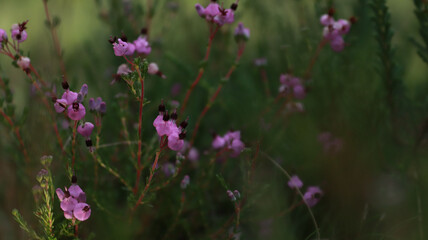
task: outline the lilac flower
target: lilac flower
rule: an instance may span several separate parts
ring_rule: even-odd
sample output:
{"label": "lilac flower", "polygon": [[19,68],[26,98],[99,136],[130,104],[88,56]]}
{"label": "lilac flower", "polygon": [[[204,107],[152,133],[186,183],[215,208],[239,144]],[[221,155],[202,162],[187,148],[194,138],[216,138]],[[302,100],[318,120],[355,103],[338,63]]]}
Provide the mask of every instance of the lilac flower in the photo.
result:
{"label": "lilac flower", "polygon": [[77,132],[83,136],[83,137],[88,138],[89,138],[94,128],[94,125],[90,122],[85,122],[85,123],[81,125],[77,128]]}
{"label": "lilac flower", "polygon": [[250,31],[247,27],[246,29],[241,21],[236,28],[234,34],[236,39],[242,39],[246,41],[247,40],[250,38]]}
{"label": "lilac flower", "polygon": [[235,196],[231,190],[227,190],[227,192],[226,192],[228,196],[231,201],[236,201],[236,197]]}
{"label": "lilac flower", "polygon": [[345,43],[343,37],[345,35],[350,31],[351,24],[348,20],[342,19],[337,20],[339,21],[335,21],[333,17],[334,10],[332,9],[331,9],[328,14],[322,15],[320,19],[320,23],[324,26],[323,31],[323,35],[324,39],[328,41],[333,51],[339,52],[343,50],[345,46]]}
{"label": "lilac flower", "polygon": [[303,198],[305,202],[309,207],[313,207],[314,206],[318,203],[320,199],[323,194],[323,192],[319,187],[315,186],[311,186],[307,188],[307,190],[304,195]]}
{"label": "lilac flower", "polygon": [[101,99],[103,98],[99,97],[94,100],[94,98],[90,98],[88,102],[89,110],[92,111],[96,111],[101,113],[105,113],[106,111],[106,103]]}
{"label": "lilac flower", "polygon": [[88,85],[87,84],[83,84],[79,93],[84,97],[87,95],[88,91]]}
{"label": "lilac flower", "polygon": [[212,143],[212,147],[215,149],[226,148],[232,151],[233,152],[229,155],[232,157],[237,157],[242,152],[245,147],[244,143],[240,140],[240,131],[229,131],[222,137],[218,135],[215,135]]}
{"label": "lilac flower", "polygon": [[205,10],[199,3],[195,5],[195,8],[197,12],[200,17],[205,18]]}
{"label": "lilac flower", "polygon": [[125,54],[125,55],[130,56],[132,56],[134,53],[136,49],[135,45],[132,43],[126,43],[128,44],[126,53]]}
{"label": "lilac flower", "polygon": [[203,13],[208,21],[212,21],[214,18],[215,17],[220,14],[220,10],[219,12],[220,6],[216,3],[212,2],[204,9],[204,13]]}
{"label": "lilac flower", "polygon": [[256,58],[258,59],[254,59],[254,62],[253,60],[255,66],[259,67],[266,66],[267,64],[267,59],[265,58]]}
{"label": "lilac flower", "polygon": [[0,29],[0,42],[6,41],[8,38],[6,31],[4,29]]}
{"label": "lilac flower", "polygon": [[180,186],[182,189],[186,189],[190,182],[190,177],[187,175],[185,175],[180,184]]}
{"label": "lilac flower", "polygon": [[17,65],[22,69],[25,71],[29,69],[30,65],[30,58],[21,56],[17,61]]}
{"label": "lilac flower", "polygon": [[188,159],[192,162],[194,162],[198,161],[199,157],[199,154],[198,150],[194,147],[193,147],[189,150],[188,154],[187,158],[188,156]]}
{"label": "lilac flower", "polygon": [[83,118],[86,114],[86,111],[84,106],[80,103],[74,102],[72,105],[68,106],[67,113],[69,118],[76,121],[83,119]]}
{"label": "lilac flower", "polygon": [[85,203],[77,203],[73,211],[73,214],[76,219],[80,221],[84,221],[88,219],[90,217],[91,213],[91,209],[89,205]]}
{"label": "lilac flower", "polygon": [[306,95],[304,87],[302,85],[298,85],[293,88],[293,94],[296,99],[304,99],[304,98]]}
{"label": "lilac flower", "polygon": [[76,101],[78,97],[78,93],[74,92],[70,90],[66,90],[63,94],[61,98],[67,101],[67,105],[71,105]]}
{"label": "lilac flower", "polygon": [[343,50],[345,46],[345,43],[342,36],[336,36],[335,38],[331,39],[330,44],[330,45],[332,49],[333,50],[337,52],[339,52]]}
{"label": "lilac flower", "polygon": [[291,188],[301,188],[303,185],[303,183],[297,175],[293,175],[289,181],[288,182],[288,186]]}
{"label": "lilac flower", "polygon": [[238,190],[234,190],[233,193],[236,198],[239,199],[241,198],[240,192]]}
{"label": "lilac flower", "polygon": [[12,39],[17,41],[20,43],[26,40],[28,35],[27,34],[26,30],[25,32],[26,27],[25,26],[28,21],[26,21],[20,24],[13,24],[11,28],[11,33]]}
{"label": "lilac flower", "polygon": [[146,37],[139,36],[138,39],[133,42],[133,43],[135,46],[135,50],[140,54],[146,54],[146,55],[150,54],[151,50],[151,48],[146,38]]}
{"label": "lilac flower", "polygon": [[154,119],[153,125],[156,129],[157,133],[160,137],[167,136],[168,140],[168,146],[171,150],[178,151],[182,150],[184,146],[184,139],[186,135],[185,130],[187,123],[187,119],[182,122],[178,127],[176,121],[178,116],[175,110],[170,116],[164,107],[163,101],[159,106],[159,115]]}
{"label": "lilac flower", "polygon": [[220,13],[214,17],[213,21],[219,25],[220,26],[225,25],[223,24],[229,23],[229,24],[234,22],[234,14],[232,10],[230,9],[226,9],[220,8]]}
{"label": "lilac flower", "polygon": [[130,68],[129,68],[127,64],[122,64],[118,67],[117,74],[120,75],[126,75],[132,72]]}
{"label": "lilac flower", "polygon": [[324,26],[328,26],[334,24],[334,18],[328,14],[323,14],[325,15],[322,15],[320,19],[320,23]]}
{"label": "lilac flower", "polygon": [[176,134],[178,133],[173,133],[168,136],[168,146],[171,150],[178,151],[182,149],[184,145],[184,141],[185,135],[184,133]]}
{"label": "lilac flower", "polygon": [[72,219],[74,218],[80,221],[84,221],[88,219],[91,213],[90,206],[86,202],[86,195],[77,183],[77,179],[74,175],[72,178],[72,184],[69,188],[65,188],[65,192],[59,188],[56,189],[56,193],[60,201],[60,206],[64,213],[64,217],[67,219]]}
{"label": "lilac flower", "polygon": [[113,46],[114,54],[117,56],[124,56],[128,50],[128,43],[123,41],[119,38],[117,43],[115,42],[114,41]]}

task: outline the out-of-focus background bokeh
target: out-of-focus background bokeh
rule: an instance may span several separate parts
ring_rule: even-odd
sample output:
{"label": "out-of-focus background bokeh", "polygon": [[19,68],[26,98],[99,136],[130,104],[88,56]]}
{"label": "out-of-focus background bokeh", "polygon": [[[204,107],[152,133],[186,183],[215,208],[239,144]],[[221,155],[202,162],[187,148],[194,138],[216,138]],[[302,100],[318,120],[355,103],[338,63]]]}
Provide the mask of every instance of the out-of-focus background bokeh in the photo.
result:
{"label": "out-of-focus background bokeh", "polygon": [[[211,55],[203,78],[193,93],[186,112],[190,119],[190,133],[198,116],[220,81],[234,61],[237,49],[232,33],[239,21],[251,30],[251,35],[240,63],[201,124],[195,145],[199,149],[201,166],[210,160],[205,153],[209,151],[213,132],[222,134],[231,129],[241,130],[241,138],[249,149],[241,158],[228,160],[227,165],[215,167],[215,173],[222,174],[231,187],[242,190],[247,169],[245,158],[252,158],[259,143],[261,152],[256,160],[256,168],[248,208],[242,209],[240,233],[242,239],[314,239],[314,226],[306,208],[302,205],[281,217],[272,217],[292,206],[295,195],[286,184],[288,179],[263,156],[268,154],[290,172],[299,175],[306,186],[317,185],[325,191],[322,200],[312,209],[323,239],[423,239],[428,237],[428,161],[425,122],[428,117],[428,67],[418,55],[414,42],[422,42],[413,1],[388,0],[392,37],[394,73],[402,84],[397,91],[397,110],[392,114],[387,108],[378,44],[369,0],[240,0],[234,24],[223,26],[214,40]],[[112,76],[125,59],[114,56],[111,44],[107,41],[111,35],[120,36],[123,31],[130,39],[136,39],[141,28],[148,27],[152,51],[147,60],[157,63],[167,79],[151,76],[146,79],[145,97],[150,101],[143,115],[144,123],[143,139],[152,139],[156,132],[152,125],[160,101],[182,100],[186,90],[195,78],[206,47],[209,32],[207,24],[194,10],[195,0],[170,1],[166,0],[106,0],[80,1],[48,0],[49,12],[60,24],[56,27],[70,87],[77,90],[86,82],[89,87],[89,97],[102,97],[108,107],[100,137],[103,144],[122,140],[121,116],[126,116],[131,138],[137,138],[138,103],[132,101],[124,114],[116,95],[127,91],[127,87],[119,82],[111,86]],[[0,54],[0,77],[10,79],[16,118],[24,122],[21,132],[33,162],[25,164],[16,139],[7,124],[0,125],[0,239],[27,239],[12,218],[11,210],[17,208],[30,224],[37,225],[33,212],[35,206],[31,189],[36,183],[35,176],[40,169],[39,158],[43,155],[53,155],[52,171],[57,188],[68,184],[63,157],[51,129],[52,121],[23,71],[13,66],[9,57]],[[93,164],[81,140],[78,161],[82,161],[79,171],[80,178],[93,205],[92,217],[82,224],[82,239],[162,239],[163,233],[175,218],[179,202],[180,191],[172,187],[157,194],[149,207],[143,207],[138,214],[152,217],[141,217],[141,222],[130,224],[118,216],[127,212],[127,195],[105,170],[100,181],[103,186],[96,190],[92,186]],[[267,58],[265,70],[270,92],[275,96],[279,90],[279,75],[286,72],[302,78],[322,38],[322,28],[318,18],[334,5],[336,18],[357,17],[346,39],[345,51],[339,53],[332,51],[328,45],[322,49],[307,83],[307,95],[303,101],[305,112],[296,114],[260,114],[269,106],[280,109],[280,104],[275,105],[274,98],[266,96],[260,69],[252,62],[258,58]],[[61,92],[61,73],[50,30],[45,25],[46,16],[42,0],[3,0],[0,4],[0,28],[8,30],[12,24],[28,20],[28,40],[21,44],[21,48],[44,79]],[[207,239],[233,215],[233,208],[217,179],[212,177],[208,188],[199,187],[197,180],[191,182],[194,186],[187,198],[191,199],[169,239]],[[115,169],[124,169],[125,179],[132,182],[135,176],[125,146],[102,152]],[[339,152],[325,151],[317,136],[328,131],[343,143]],[[188,171],[203,180],[201,173],[209,170],[201,168]],[[64,221],[57,202],[55,202],[56,221]],[[65,141],[70,135],[70,129],[62,129],[61,134]],[[147,12],[153,16],[147,27]],[[223,6],[230,6],[232,1],[226,0]]]}

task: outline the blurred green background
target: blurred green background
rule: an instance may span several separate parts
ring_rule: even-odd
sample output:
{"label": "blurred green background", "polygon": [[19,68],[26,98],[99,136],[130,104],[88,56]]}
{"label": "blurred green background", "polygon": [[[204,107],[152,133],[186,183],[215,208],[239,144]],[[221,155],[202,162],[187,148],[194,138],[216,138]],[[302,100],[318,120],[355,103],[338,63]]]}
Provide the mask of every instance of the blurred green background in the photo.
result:
{"label": "blurred green background", "polygon": [[[240,21],[252,32],[239,66],[204,119],[195,144],[202,154],[200,162],[209,160],[202,153],[210,148],[212,131],[222,134],[231,128],[240,130],[246,146],[253,149],[260,142],[262,151],[276,159],[286,169],[300,176],[305,185],[319,185],[326,192],[319,204],[313,208],[323,239],[423,239],[428,237],[428,191],[427,142],[424,138],[423,124],[428,115],[428,68],[418,55],[411,39],[420,41],[418,21],[413,12],[415,8],[412,1],[387,0],[393,32],[394,59],[405,96],[398,100],[403,105],[395,117],[397,124],[390,124],[382,78],[379,74],[378,45],[374,38],[373,13],[368,0],[240,0],[234,24],[222,28],[214,40],[212,52],[204,77],[192,96],[186,113],[190,118],[190,130],[203,107],[234,60],[237,48],[232,31]],[[110,85],[112,75],[124,60],[115,56],[107,38],[112,35],[120,36],[122,31],[131,39],[136,39],[140,28],[147,27],[146,14],[150,11],[153,17],[149,28],[152,51],[147,60],[157,63],[167,79],[151,76],[146,81],[146,96],[151,102],[145,110],[143,139],[151,139],[156,132],[151,125],[160,99],[181,101],[187,88],[196,76],[200,61],[203,57],[208,36],[208,25],[195,13],[194,0],[171,1],[151,0],[151,11],[146,8],[148,1],[118,0],[70,1],[48,0],[49,12],[61,20],[57,29],[71,88],[78,90],[83,82],[89,84],[89,97],[101,96],[107,104],[108,112],[104,119],[101,141],[105,143],[119,141],[121,108],[115,95],[128,91],[123,84]],[[16,140],[4,124],[0,126],[0,239],[27,239],[10,215],[12,208],[18,208],[30,223],[35,223],[31,212],[34,208],[31,191],[35,176],[40,168],[39,157],[45,154],[54,155],[53,171],[59,185],[67,183],[62,158],[51,129],[49,115],[30,92],[31,85],[23,72],[13,66],[8,56],[0,55],[0,75],[11,80],[17,117],[26,116],[22,134],[34,162],[23,170],[23,162]],[[269,217],[290,207],[294,195],[286,185],[287,179],[265,157],[259,156],[250,201],[252,206],[242,212],[241,239],[307,239],[314,229],[306,209],[301,206],[286,216],[272,221]],[[270,91],[277,94],[280,74],[289,72],[302,77],[322,37],[322,29],[318,18],[332,6],[336,7],[336,18],[348,18],[354,15],[358,20],[345,39],[347,46],[342,53],[333,52],[328,45],[322,50],[313,70],[304,104],[306,112],[289,116],[269,114],[260,118],[260,113],[268,106],[278,107],[265,95],[259,69],[252,64],[255,58],[265,57],[268,62],[266,69]],[[155,198],[156,209],[144,208],[142,215],[154,216],[152,221],[129,225],[109,216],[116,211],[126,211],[126,198],[112,179],[105,180],[105,188],[97,191],[87,202],[99,201],[90,220],[84,223],[86,237],[95,232],[95,239],[161,239],[162,230],[175,215],[177,203],[164,199],[179,194],[178,190],[164,191]],[[3,0],[0,5],[0,28],[8,30],[13,23],[28,20],[28,39],[21,46],[46,81],[53,83],[60,93],[61,74],[50,31],[45,25],[45,16],[42,0]],[[226,203],[226,195],[214,177],[209,189],[201,189],[194,180],[193,200],[171,239],[205,239],[233,213],[233,208]],[[232,159],[226,166],[216,169],[234,189],[243,189],[243,175],[247,167],[242,159]],[[318,134],[327,130],[343,140],[343,150],[336,154],[325,153],[317,139]],[[87,192],[91,190],[92,160],[86,155],[81,140],[80,156],[83,162],[80,171]],[[117,149],[102,153],[118,156],[119,162],[111,162],[117,169],[125,169],[126,178],[132,182],[132,168],[123,163],[129,156]],[[137,120],[138,103],[132,103],[125,112],[132,138],[138,137],[133,127]],[[178,96],[171,96],[171,87],[178,82],[182,86]],[[205,210],[207,219],[201,220],[193,214]],[[201,221],[212,228],[191,228]],[[203,169],[188,170],[197,178]],[[70,131],[61,130],[65,140]],[[243,158],[251,158],[252,152],[244,154]],[[224,1],[226,7],[233,1]],[[422,142],[416,142],[422,134]],[[103,212],[101,206],[110,209]],[[151,226],[150,230],[138,230]]]}

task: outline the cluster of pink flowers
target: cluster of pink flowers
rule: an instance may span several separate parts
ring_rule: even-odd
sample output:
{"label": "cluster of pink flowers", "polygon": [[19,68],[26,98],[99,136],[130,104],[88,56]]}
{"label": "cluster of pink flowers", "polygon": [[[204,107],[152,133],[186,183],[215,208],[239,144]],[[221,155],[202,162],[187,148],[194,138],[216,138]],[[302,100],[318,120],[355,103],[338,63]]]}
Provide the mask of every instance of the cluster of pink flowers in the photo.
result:
{"label": "cluster of pink flowers", "polygon": [[165,108],[165,106],[162,102],[159,106],[159,114],[154,121],[152,125],[156,128],[157,134],[161,137],[166,136],[168,141],[168,146],[171,150],[175,151],[179,151],[183,148],[184,144],[184,139],[186,135],[185,129],[188,124],[187,119],[182,122],[177,127],[176,121],[178,116],[175,110],[170,116]]}
{"label": "cluster of pink flowers", "polygon": [[343,145],[343,143],[341,139],[332,135],[330,132],[323,132],[318,135],[318,141],[323,145],[323,149],[325,153],[332,153],[334,154],[338,152],[342,149]]}
{"label": "cluster of pink flowers", "polygon": [[231,190],[227,190],[226,192],[230,200],[234,202],[235,201],[238,199],[240,199],[241,196],[239,191],[238,190],[234,190],[233,193]]}
{"label": "cluster of pink flowers", "polygon": [[334,9],[330,9],[329,13],[327,14],[322,15],[320,19],[320,23],[324,26],[323,33],[323,37],[328,41],[329,41],[331,47],[333,51],[339,52],[343,50],[345,46],[345,43],[343,37],[345,35],[349,32],[351,25],[351,24],[348,20],[342,19],[335,21],[333,17],[334,13]]}
{"label": "cluster of pink flowers", "polygon": [[86,195],[77,183],[77,179],[75,175],[72,178],[72,184],[69,188],[65,188],[65,191],[59,188],[56,189],[56,193],[60,201],[60,206],[64,213],[64,217],[67,219],[72,219],[74,218],[80,221],[84,221],[88,219],[91,214],[91,210],[90,206],[86,202]]}
{"label": "cluster of pink flowers", "polygon": [[126,36],[122,35],[122,37],[121,38],[113,37],[108,41],[113,45],[114,54],[117,56],[131,56],[135,53],[147,55],[151,53],[151,47],[145,36],[140,36],[135,40],[132,42],[128,42]]}
{"label": "cluster of pink flowers", "polygon": [[68,82],[64,80],[62,83],[62,86],[65,91],[60,99],[53,97],[55,112],[60,113],[66,111],[69,118],[76,121],[83,119],[86,114],[86,110],[83,104],[81,103],[88,91],[88,86],[84,83],[79,93],[70,90]]}
{"label": "cluster of pink flowers", "polygon": [[[19,43],[23,42],[27,39],[28,35],[26,31],[25,31],[28,20],[18,24],[13,24],[11,28],[11,36],[13,40],[18,42]],[[2,47],[2,43],[6,43],[8,41],[8,37],[6,32],[4,29],[0,29],[0,50]]]}
{"label": "cluster of pink flowers", "polygon": [[210,4],[205,8],[200,5],[199,3],[195,5],[195,8],[199,16],[207,20],[208,22],[217,24],[217,25],[221,26],[225,24],[229,24],[234,22],[234,12],[237,8],[238,6],[235,2],[231,5],[230,9],[226,9],[222,7],[217,3],[216,4],[216,0],[212,0]]}
{"label": "cluster of pink flowers", "polygon": [[279,92],[282,93],[287,93],[291,92],[295,98],[300,100],[305,98],[306,94],[306,90],[303,84],[302,83],[300,78],[295,77],[290,74],[281,74],[280,77],[280,83]]}
{"label": "cluster of pink flowers", "polygon": [[230,156],[233,157],[237,157],[243,151],[245,147],[244,143],[240,140],[241,136],[240,131],[229,131],[223,136],[215,135],[212,143],[212,147],[215,149],[224,149],[231,150],[232,152]]}
{"label": "cluster of pink flowers", "polygon": [[[310,207],[312,207],[316,205],[319,201],[322,195],[323,195],[323,191],[317,186],[309,186],[303,196],[303,201]],[[303,183],[297,175],[293,175],[288,182],[288,186],[293,189],[299,189],[303,187]]]}

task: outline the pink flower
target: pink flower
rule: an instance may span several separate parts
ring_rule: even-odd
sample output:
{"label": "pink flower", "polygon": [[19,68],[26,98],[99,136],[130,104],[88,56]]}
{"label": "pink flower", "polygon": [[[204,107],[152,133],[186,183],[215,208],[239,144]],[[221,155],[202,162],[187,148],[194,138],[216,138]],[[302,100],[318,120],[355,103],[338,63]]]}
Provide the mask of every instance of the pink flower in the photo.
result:
{"label": "pink flower", "polygon": [[146,54],[146,55],[150,54],[151,50],[151,48],[147,40],[146,41],[146,37],[139,36],[137,40],[134,41],[134,43],[136,50],[139,54]]}
{"label": "pink flower", "polygon": [[232,10],[230,9],[220,9],[220,14],[214,17],[213,21],[219,25],[220,26],[221,26],[227,23],[229,24],[234,22],[234,14]]}
{"label": "pink flower", "polygon": [[223,137],[222,137],[218,135],[216,135],[213,140],[212,145],[212,146],[214,149],[218,149],[224,147],[226,142]]}
{"label": "pink flower", "polygon": [[309,207],[313,207],[314,206],[318,203],[320,199],[323,194],[323,192],[319,187],[315,186],[310,186],[305,193],[303,197],[303,198],[305,202]]}
{"label": "pink flower", "polygon": [[85,107],[80,103],[74,102],[73,104],[68,107],[68,117],[73,120],[77,121],[83,119],[86,113]]}
{"label": "pink flower", "polygon": [[333,51],[339,52],[343,50],[345,46],[345,43],[342,36],[336,36],[335,38],[330,41],[330,45]]}
{"label": "pink flower", "polygon": [[67,191],[66,194],[68,193],[69,196],[64,198],[61,202],[60,205],[61,209],[64,211],[73,211],[76,204],[78,204],[78,201],[74,198],[69,195],[69,194]]}
{"label": "pink flower", "polygon": [[336,29],[337,30],[339,34],[343,35],[347,34],[350,30],[351,25],[350,22],[344,19],[339,19],[338,21],[333,24],[334,29]]}
{"label": "pink flower", "polygon": [[236,39],[241,38],[245,39],[243,40],[248,40],[250,37],[250,31],[249,29],[244,27],[243,23],[241,23],[243,22],[239,23],[235,30],[234,34]]}
{"label": "pink flower", "polygon": [[231,157],[235,157],[239,156],[240,153],[244,150],[245,146],[243,142],[239,139],[234,139],[231,144],[230,147],[233,151],[233,154],[232,152]]}
{"label": "pink flower", "polygon": [[90,122],[86,122],[82,125],[81,125],[77,128],[77,132],[83,136],[83,137],[88,138],[89,138],[94,128],[94,125]]}
{"label": "pink flower", "polygon": [[293,175],[289,181],[288,182],[288,186],[291,188],[301,188],[303,185],[303,183],[297,175]]}
{"label": "pink flower", "polygon": [[305,95],[306,95],[304,87],[301,85],[296,85],[293,89],[293,93],[295,98],[298,99],[304,99]]}
{"label": "pink flower", "polygon": [[195,5],[195,8],[197,12],[200,17],[205,18],[205,10],[199,3]]}
{"label": "pink flower", "polygon": [[154,75],[158,73],[159,69],[158,65],[155,63],[153,62],[149,64],[148,67],[148,73],[152,75]]}
{"label": "pink flower", "polygon": [[116,56],[124,56],[128,50],[128,43],[123,41],[120,39],[118,39],[118,42],[113,43],[113,47],[114,53]]}
{"label": "pink flower", "polygon": [[187,175],[185,175],[180,184],[180,186],[182,189],[186,189],[190,182],[190,177]]}
{"label": "pink flower", "polygon": [[132,72],[130,68],[129,68],[127,64],[122,64],[118,67],[117,74],[120,75],[126,75]]}
{"label": "pink flower", "polygon": [[204,15],[205,15],[207,20],[210,21],[212,21],[213,20],[215,16],[219,15],[220,13],[219,8],[221,7],[216,3],[211,2],[204,10]]}
{"label": "pink flower", "polygon": [[322,15],[320,19],[320,23],[324,26],[328,26],[333,24],[334,22],[334,21],[333,17],[328,14],[323,14],[325,15]]}
{"label": "pink flower", "polygon": [[64,217],[67,219],[72,219],[73,217],[73,212],[71,211],[64,211]]}
{"label": "pink flower", "polygon": [[89,205],[85,203],[78,203],[73,210],[73,214],[76,219],[80,221],[84,221],[88,219],[90,217],[91,213],[91,209]]}
{"label": "pink flower", "polygon": [[70,90],[67,90],[63,93],[62,98],[63,99],[67,101],[67,105],[71,105],[76,101],[78,97],[78,93],[74,92]]}
{"label": "pink flower", "polygon": [[168,136],[168,147],[172,150],[176,151],[180,151],[183,148],[184,144],[185,133],[179,133],[181,134],[173,133]]}
{"label": "pink flower", "polygon": [[0,29],[0,42],[6,41],[8,38],[6,31],[4,29]]}
{"label": "pink flower", "polygon": [[20,24],[13,24],[11,28],[11,33],[12,39],[17,41],[20,43],[26,40],[28,36],[26,31],[25,30],[26,27],[25,26],[27,22],[27,21]]}
{"label": "pink flower", "polygon": [[73,198],[77,199],[82,192],[83,194],[83,190],[76,184],[74,183],[69,187],[68,191]]}
{"label": "pink flower", "polygon": [[124,54],[128,56],[129,56],[133,55],[136,49],[135,45],[132,43],[126,43],[128,44],[126,53]]}
{"label": "pink flower", "polygon": [[191,162],[195,162],[198,161],[199,157],[199,153],[197,149],[194,147],[193,147],[189,150],[188,154],[188,158]]}
{"label": "pink flower", "polygon": [[22,57],[22,56],[17,60],[17,64],[21,69],[25,70],[29,69],[30,65],[30,58],[26,57]]}

